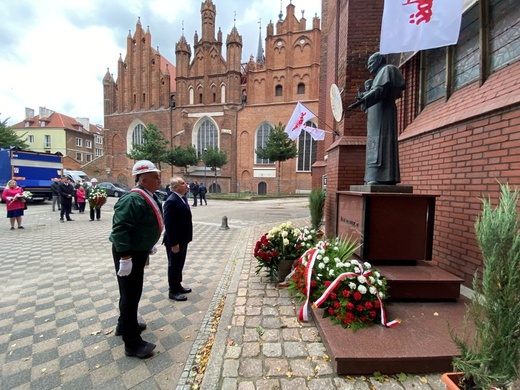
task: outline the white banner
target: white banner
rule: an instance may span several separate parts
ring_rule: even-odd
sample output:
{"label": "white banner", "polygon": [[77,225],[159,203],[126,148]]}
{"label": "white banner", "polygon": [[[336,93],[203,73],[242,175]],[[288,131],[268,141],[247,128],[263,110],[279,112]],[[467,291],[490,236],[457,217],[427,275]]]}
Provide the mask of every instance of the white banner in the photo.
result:
{"label": "white banner", "polygon": [[298,138],[302,130],[304,130],[308,132],[314,140],[323,140],[325,135],[324,131],[319,129],[307,126],[306,123],[312,119],[316,117],[309,109],[299,102],[298,102],[293,113],[286,126],[285,131],[288,135],[290,139],[294,141],[297,137]]}
{"label": "white banner", "polygon": [[380,53],[385,54],[424,50],[439,47],[456,44],[460,31],[462,12],[464,0],[384,0],[384,7],[380,43]]}

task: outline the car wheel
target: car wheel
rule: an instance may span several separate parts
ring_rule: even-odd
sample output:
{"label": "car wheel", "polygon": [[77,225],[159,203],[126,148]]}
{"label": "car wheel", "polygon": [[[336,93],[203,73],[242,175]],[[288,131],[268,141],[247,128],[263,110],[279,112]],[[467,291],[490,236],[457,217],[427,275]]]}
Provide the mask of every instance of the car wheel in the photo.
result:
{"label": "car wheel", "polygon": [[120,195],[118,191],[115,191],[114,193],[114,197],[120,197]]}

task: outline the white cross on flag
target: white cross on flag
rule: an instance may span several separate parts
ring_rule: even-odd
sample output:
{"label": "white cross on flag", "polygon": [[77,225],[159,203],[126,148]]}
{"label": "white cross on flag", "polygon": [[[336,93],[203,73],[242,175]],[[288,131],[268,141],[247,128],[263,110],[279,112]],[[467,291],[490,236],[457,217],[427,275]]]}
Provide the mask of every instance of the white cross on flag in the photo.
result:
{"label": "white cross on flag", "polygon": [[463,0],[384,0],[384,7],[380,43],[380,54],[399,53],[423,50],[456,44],[459,37],[463,6]]}
{"label": "white cross on flag", "polygon": [[323,140],[325,136],[325,131],[305,125],[310,119],[317,117],[309,109],[299,102],[298,102],[296,107],[284,130],[288,135],[290,139],[294,141],[297,137],[298,138],[302,130],[304,130],[308,132],[314,140]]}

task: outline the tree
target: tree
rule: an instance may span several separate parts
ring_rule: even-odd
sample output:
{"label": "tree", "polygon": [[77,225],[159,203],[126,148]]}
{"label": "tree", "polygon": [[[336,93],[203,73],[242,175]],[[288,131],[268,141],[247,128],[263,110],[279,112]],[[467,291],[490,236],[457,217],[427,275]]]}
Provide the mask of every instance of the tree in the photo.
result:
{"label": "tree", "polygon": [[227,164],[227,156],[226,152],[222,151],[217,148],[210,147],[205,149],[202,155],[202,159],[205,163],[205,167],[210,167],[214,171],[215,179],[215,184],[217,181],[217,169]]}
{"label": "tree", "polygon": [[189,166],[197,165],[198,160],[197,155],[194,146],[190,144],[184,150],[181,146],[177,146],[167,151],[164,157],[164,162],[172,166],[184,167],[186,173]]}
{"label": "tree", "polygon": [[[21,149],[28,149],[28,144],[19,136],[17,134],[11,127],[7,125],[7,119],[3,121],[0,120],[0,147],[6,149],[13,147],[17,147]],[[22,136],[25,136],[25,132]]]}
{"label": "tree", "polygon": [[298,154],[296,143],[289,139],[287,135],[284,131],[285,127],[280,121],[279,125],[274,128],[270,133],[267,141],[265,147],[255,151],[257,155],[260,158],[278,162],[277,167],[277,191],[280,195],[280,180],[281,162],[291,159],[297,156]]}
{"label": "tree", "polygon": [[160,168],[161,162],[165,162],[165,157],[167,150],[167,146],[168,142],[163,135],[153,123],[149,122],[147,126],[143,131],[142,137],[143,139],[143,143],[132,143],[132,150],[126,155],[133,160],[148,160],[152,162]]}

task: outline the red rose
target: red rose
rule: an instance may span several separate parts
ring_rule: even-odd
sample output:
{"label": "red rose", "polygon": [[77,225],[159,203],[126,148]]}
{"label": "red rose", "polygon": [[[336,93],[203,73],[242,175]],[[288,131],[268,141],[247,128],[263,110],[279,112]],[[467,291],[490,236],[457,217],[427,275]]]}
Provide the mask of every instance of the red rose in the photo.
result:
{"label": "red rose", "polygon": [[362,298],[361,292],[360,294],[357,290],[353,295],[354,299],[357,301],[361,300]]}
{"label": "red rose", "polygon": [[331,293],[330,296],[332,300],[336,301],[337,299],[337,294],[335,293]]}
{"label": "red rose", "polygon": [[317,286],[317,282],[314,280],[312,280],[311,283],[311,287],[316,287]]}
{"label": "red rose", "polygon": [[337,309],[341,307],[341,305],[339,301],[335,301],[333,306],[334,306],[335,309]]}
{"label": "red rose", "polygon": [[372,310],[369,314],[371,318],[376,318],[377,314],[376,311]]}
{"label": "red rose", "polygon": [[382,307],[381,306],[379,301],[375,301],[374,303],[374,307],[378,309],[378,308]]}
{"label": "red rose", "polygon": [[335,315],[335,312],[333,308],[328,308],[328,313],[331,315]]}
{"label": "red rose", "polygon": [[354,308],[355,307],[353,303],[352,302],[348,302],[347,305],[347,310],[352,311]]}
{"label": "red rose", "polygon": [[343,321],[344,324],[349,325],[350,325],[351,321],[351,319],[349,318],[345,318]]}
{"label": "red rose", "polygon": [[327,288],[330,286],[331,282],[332,281],[327,280],[324,282],[324,286]]}
{"label": "red rose", "polygon": [[361,305],[357,305],[356,308],[357,311],[360,312],[364,311],[364,307]]}
{"label": "red rose", "polygon": [[365,303],[365,307],[367,310],[371,310],[373,308],[373,304],[371,302],[367,302]]}
{"label": "red rose", "polygon": [[346,298],[348,298],[350,296],[350,292],[347,290],[343,290],[342,292],[342,296]]}
{"label": "red rose", "polygon": [[354,314],[350,312],[347,312],[346,314],[346,318],[350,320],[351,321],[355,318]]}

